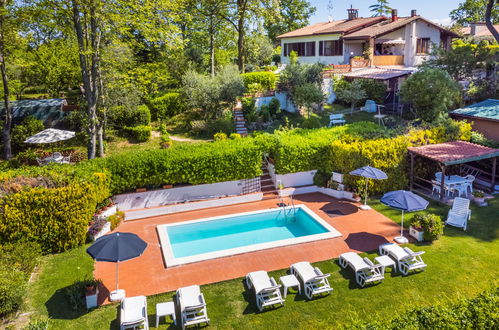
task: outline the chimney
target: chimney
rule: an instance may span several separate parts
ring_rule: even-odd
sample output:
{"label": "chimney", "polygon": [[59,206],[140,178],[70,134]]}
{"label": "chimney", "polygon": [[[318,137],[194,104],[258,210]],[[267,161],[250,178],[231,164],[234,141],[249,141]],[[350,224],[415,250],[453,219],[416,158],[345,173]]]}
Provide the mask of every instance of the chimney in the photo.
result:
{"label": "chimney", "polygon": [[398,13],[397,9],[392,9],[392,22],[394,22],[398,20]]}
{"label": "chimney", "polygon": [[470,35],[474,36],[479,33],[487,29],[486,24],[482,22],[474,22],[470,23]]}
{"label": "chimney", "polygon": [[417,16],[417,12],[416,9],[412,9],[411,12],[411,17],[413,17]]}
{"label": "chimney", "polygon": [[357,19],[358,17],[358,9],[354,9],[353,10],[352,5],[350,9],[347,9],[348,15],[348,20],[350,20]]}

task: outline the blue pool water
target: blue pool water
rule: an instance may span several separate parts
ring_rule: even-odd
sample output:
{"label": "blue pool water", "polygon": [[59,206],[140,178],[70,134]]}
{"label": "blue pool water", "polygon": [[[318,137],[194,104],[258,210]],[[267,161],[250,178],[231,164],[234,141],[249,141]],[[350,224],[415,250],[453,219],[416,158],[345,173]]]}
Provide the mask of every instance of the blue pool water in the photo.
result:
{"label": "blue pool water", "polygon": [[305,211],[297,207],[295,213],[291,210],[286,211],[287,216],[281,210],[272,210],[260,213],[236,216],[182,225],[170,226],[166,228],[175,259],[176,258],[191,256],[211,252],[257,244],[324,233],[329,231],[325,228]]}

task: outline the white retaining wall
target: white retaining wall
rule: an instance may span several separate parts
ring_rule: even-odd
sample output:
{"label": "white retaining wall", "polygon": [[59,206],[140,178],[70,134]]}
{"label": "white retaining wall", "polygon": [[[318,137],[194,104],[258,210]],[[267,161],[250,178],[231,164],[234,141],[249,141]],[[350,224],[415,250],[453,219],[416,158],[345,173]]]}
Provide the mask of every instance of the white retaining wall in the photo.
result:
{"label": "white retaining wall", "polygon": [[114,200],[117,205],[119,210],[124,211],[162,206],[173,204],[217,197],[222,197],[238,195],[242,194],[243,184],[239,179],[238,181],[232,181],[209,184],[205,184],[158,190],[135,193],[123,194],[114,196]]}
{"label": "white retaining wall", "polygon": [[276,188],[279,181],[285,188],[292,187],[313,185],[313,179],[317,171],[317,170],[299,172],[284,174],[275,174],[275,166],[269,162],[268,167],[269,174]]}
{"label": "white retaining wall", "polygon": [[147,209],[137,210],[131,210],[125,213],[125,221],[129,220],[133,220],[169,214],[181,212],[190,211],[214,207],[224,206],[263,200],[263,193],[259,193],[255,193],[238,196],[194,202],[177,204]]}

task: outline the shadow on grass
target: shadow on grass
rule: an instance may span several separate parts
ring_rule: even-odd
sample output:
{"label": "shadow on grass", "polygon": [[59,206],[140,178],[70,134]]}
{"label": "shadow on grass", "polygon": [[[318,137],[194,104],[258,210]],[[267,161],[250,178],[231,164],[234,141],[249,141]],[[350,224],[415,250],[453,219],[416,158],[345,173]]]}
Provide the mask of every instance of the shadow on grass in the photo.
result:
{"label": "shadow on grass", "polygon": [[52,319],[62,319],[71,320],[76,319],[86,314],[90,311],[86,309],[84,292],[82,282],[76,282],[63,288],[58,289],[45,303],[46,308],[48,312],[48,316]]}

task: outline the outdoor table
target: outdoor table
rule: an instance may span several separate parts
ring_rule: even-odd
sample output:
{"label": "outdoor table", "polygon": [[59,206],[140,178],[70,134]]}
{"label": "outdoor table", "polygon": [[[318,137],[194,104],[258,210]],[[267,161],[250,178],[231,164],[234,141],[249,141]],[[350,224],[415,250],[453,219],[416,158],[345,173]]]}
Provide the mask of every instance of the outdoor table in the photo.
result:
{"label": "outdoor table", "polygon": [[392,269],[392,271],[396,271],[396,262],[390,257],[386,255],[382,255],[375,258],[374,259],[375,261],[383,266],[383,272],[384,272],[386,267],[391,267]]}
{"label": "outdoor table", "polygon": [[280,277],[280,282],[282,283],[283,287],[283,298],[286,298],[287,294],[288,288],[297,287],[299,293],[301,293],[300,284],[300,283],[296,277],[294,276],[296,275],[288,275]]}
{"label": "outdoor table", "polygon": [[175,306],[173,302],[166,302],[164,303],[160,303],[156,304],[156,329],[158,326],[160,317],[167,316],[171,316],[172,320],[176,326],[176,323]]}
{"label": "outdoor table", "polygon": [[[466,178],[456,175],[452,175],[450,176],[446,176],[444,177],[444,181],[445,189],[447,189],[447,190],[452,186],[460,186],[467,183],[468,182]],[[461,191],[459,188],[459,196],[461,195]]]}

